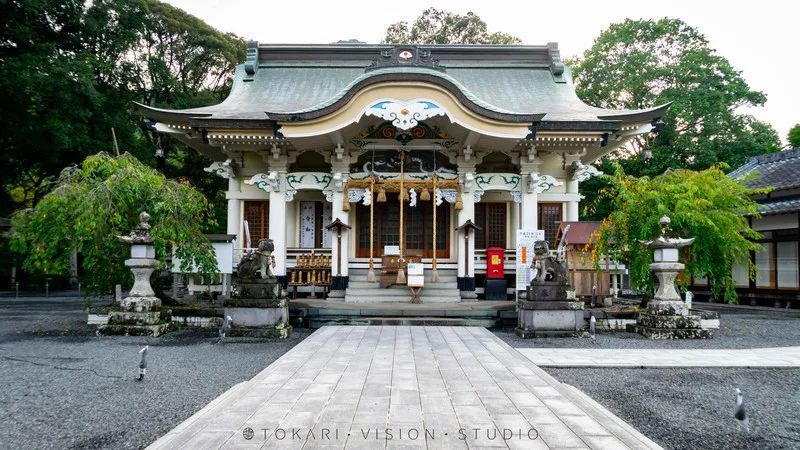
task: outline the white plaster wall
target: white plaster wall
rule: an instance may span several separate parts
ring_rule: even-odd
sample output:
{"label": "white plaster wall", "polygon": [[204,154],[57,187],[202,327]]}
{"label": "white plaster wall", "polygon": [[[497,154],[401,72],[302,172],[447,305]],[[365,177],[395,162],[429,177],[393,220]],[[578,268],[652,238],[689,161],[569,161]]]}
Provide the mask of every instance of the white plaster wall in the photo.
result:
{"label": "white plaster wall", "polygon": [[798,214],[787,214],[785,215],[766,216],[761,218],[754,219],[752,226],[754,230],[761,231],[785,229],[798,228]]}

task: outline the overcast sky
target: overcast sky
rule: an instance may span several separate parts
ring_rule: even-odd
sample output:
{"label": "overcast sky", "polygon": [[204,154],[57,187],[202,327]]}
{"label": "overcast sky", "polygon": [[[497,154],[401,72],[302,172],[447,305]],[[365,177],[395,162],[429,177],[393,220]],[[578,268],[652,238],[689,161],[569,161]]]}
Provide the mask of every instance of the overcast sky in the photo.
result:
{"label": "overcast sky", "polygon": [[559,42],[563,58],[579,54],[591,46],[593,39],[610,24],[628,18],[660,18],[666,16],[680,18],[704,33],[714,48],[740,71],[752,88],[764,91],[768,98],[766,106],[750,111],[753,115],[772,124],[785,142],[789,128],[800,121],[800,35],[797,27],[800,5],[797,0],[726,1],[682,0],[644,1],[640,0],[570,1],[438,0],[371,1],[203,0],[166,0],[221,30],[266,43],[326,43],[353,38],[370,43],[380,43],[388,25],[401,20],[412,22],[426,7],[433,6],[459,13],[474,12],[487,22],[490,31],[503,31],[520,37],[524,44],[544,44],[551,41]]}

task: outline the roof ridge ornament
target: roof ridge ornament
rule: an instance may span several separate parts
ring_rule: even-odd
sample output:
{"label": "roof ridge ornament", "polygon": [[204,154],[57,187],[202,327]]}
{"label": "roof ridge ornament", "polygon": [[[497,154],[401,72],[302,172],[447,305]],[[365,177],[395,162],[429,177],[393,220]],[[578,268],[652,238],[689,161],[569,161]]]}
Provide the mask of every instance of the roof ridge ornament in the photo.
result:
{"label": "roof ridge ornament", "polygon": [[550,70],[556,82],[561,83],[567,82],[564,76],[565,66],[561,59],[560,51],[557,42],[549,42],[547,45],[548,53],[550,60],[550,65],[549,63]]}
{"label": "roof ridge ornament", "polygon": [[258,69],[258,42],[254,40],[250,40],[247,45],[246,61],[244,67],[246,76],[245,77],[245,81],[252,81],[253,77]]}
{"label": "roof ridge ornament", "polygon": [[430,49],[421,48],[416,45],[398,45],[381,50],[379,57],[373,59],[371,64],[365,68],[365,72],[369,72],[375,70],[384,68],[408,66],[429,68],[443,72],[447,71],[440,65],[438,59],[433,57]]}

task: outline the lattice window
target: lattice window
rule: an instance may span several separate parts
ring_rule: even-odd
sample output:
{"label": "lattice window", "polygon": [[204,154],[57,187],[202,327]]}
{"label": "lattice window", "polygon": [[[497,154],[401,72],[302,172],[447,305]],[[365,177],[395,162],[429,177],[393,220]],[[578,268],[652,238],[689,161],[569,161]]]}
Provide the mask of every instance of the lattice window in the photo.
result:
{"label": "lattice window", "polygon": [[396,195],[387,195],[387,203],[382,203],[381,212],[375,211],[376,215],[380,213],[381,219],[381,249],[387,245],[399,245],[399,205]]}
{"label": "lattice window", "polygon": [[[436,246],[438,255],[442,255],[442,250],[448,249],[448,237],[450,236],[449,215],[450,210],[448,204],[444,203],[437,207],[437,244]],[[432,214],[432,206],[433,202],[427,203],[425,204],[426,212],[426,217]],[[426,247],[433,248],[432,240]],[[432,229],[428,234],[432,237],[433,234]]]}
{"label": "lattice window", "polygon": [[[369,206],[365,206],[358,202],[357,210],[358,232],[358,247],[361,249],[369,249],[370,245],[370,217]],[[376,247],[379,245],[379,239],[374,239]],[[378,224],[381,222],[375,222]],[[379,238],[379,236],[375,237]]]}
{"label": "lattice window", "polygon": [[[422,254],[427,258],[432,256],[433,236],[432,216],[433,208],[431,201],[425,202],[419,201],[416,207],[410,207],[406,203],[404,211],[404,222],[405,234],[404,240],[405,250],[423,250]],[[376,232],[374,240],[374,256],[381,257],[384,245],[399,245],[399,205],[396,193],[388,193],[386,203],[376,203],[374,208],[374,228]],[[437,208],[437,257],[444,258],[449,257],[449,236],[452,231],[450,227],[450,206],[447,202]],[[370,235],[369,218],[369,208],[359,205],[356,210],[358,214],[356,218],[358,233],[357,240],[358,244],[357,257],[367,257],[369,253],[369,239]]]}
{"label": "lattice window", "polygon": [[[475,224],[480,227],[484,230],[486,230],[486,203],[475,204]],[[486,233],[483,231],[475,233],[475,249],[486,249]]]}
{"label": "lattice window", "polygon": [[475,223],[483,229],[475,234],[475,246],[479,249],[484,249],[490,247],[497,247],[506,248],[507,207],[507,203],[480,203],[475,205]]}
{"label": "lattice window", "polygon": [[539,211],[538,215],[539,229],[545,230],[545,238],[551,245],[551,246],[555,244],[555,240],[559,224],[562,220],[562,203],[541,203],[538,205]]}
{"label": "lattice window", "polygon": [[487,247],[497,247],[506,248],[506,203],[496,203],[494,204],[487,204],[486,209],[486,243]]}
{"label": "lattice window", "polygon": [[[256,247],[259,241],[269,237],[269,201],[244,201],[244,218],[248,223],[251,240],[251,246]],[[242,243],[244,241],[242,236]]]}
{"label": "lattice window", "polygon": [[[431,219],[426,219],[425,208],[419,202],[416,207],[410,207],[406,202],[404,210],[405,241],[404,244],[406,248],[416,250],[425,248],[424,233],[426,223]],[[428,246],[433,245],[428,243]]]}

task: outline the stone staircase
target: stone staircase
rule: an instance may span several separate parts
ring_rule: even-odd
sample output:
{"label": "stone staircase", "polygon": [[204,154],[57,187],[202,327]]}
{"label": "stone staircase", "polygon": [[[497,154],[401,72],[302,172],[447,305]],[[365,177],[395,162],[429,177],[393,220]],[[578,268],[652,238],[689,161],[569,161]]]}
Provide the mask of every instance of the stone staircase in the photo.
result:
{"label": "stone staircase", "polygon": [[[409,288],[405,285],[393,285],[387,288],[381,288],[378,281],[371,283],[367,281],[368,269],[349,269],[349,284],[345,294],[345,302],[364,303],[411,302],[411,294]],[[461,301],[460,293],[457,286],[457,274],[455,270],[438,270],[440,280],[437,284],[431,282],[432,271],[428,269],[425,273],[425,285],[420,294],[421,303],[456,303]],[[380,280],[380,270],[375,270],[376,280]]]}

